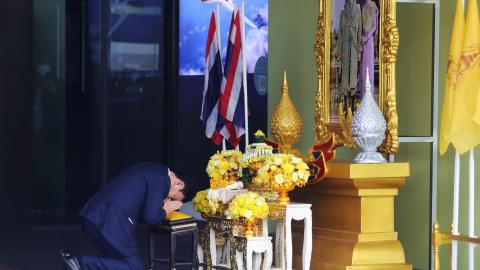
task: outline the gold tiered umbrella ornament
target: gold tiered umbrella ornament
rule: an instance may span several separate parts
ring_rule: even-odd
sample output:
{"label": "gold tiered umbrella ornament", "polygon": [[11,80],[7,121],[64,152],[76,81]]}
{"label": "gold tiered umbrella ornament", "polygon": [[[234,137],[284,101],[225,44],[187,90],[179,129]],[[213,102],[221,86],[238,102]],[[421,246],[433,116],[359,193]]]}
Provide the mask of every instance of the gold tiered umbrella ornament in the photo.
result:
{"label": "gold tiered umbrella ornament", "polygon": [[[321,138],[317,138],[315,144],[310,148],[308,157],[304,156],[299,150],[292,146],[297,143],[301,135],[302,122],[301,117],[290,97],[286,71],[284,72],[283,84],[281,88],[282,92],[280,99],[272,115],[270,124],[273,141],[266,140],[267,144],[273,146],[274,150],[280,153],[291,154],[304,160],[308,165],[310,169],[310,177],[308,180],[308,184],[316,183],[323,179],[327,172],[327,163],[335,158],[335,144],[334,137],[329,132],[323,132]],[[326,130],[325,123],[318,118],[316,125],[321,130]]]}
{"label": "gold tiered umbrella ornament", "polygon": [[300,115],[290,98],[286,71],[284,71],[283,84],[281,88],[282,92],[279,103],[278,103],[272,115],[270,124],[273,141],[278,144],[278,151],[282,153],[292,154],[303,159],[304,157],[301,152],[293,147],[298,141],[301,135],[302,124],[302,120]]}

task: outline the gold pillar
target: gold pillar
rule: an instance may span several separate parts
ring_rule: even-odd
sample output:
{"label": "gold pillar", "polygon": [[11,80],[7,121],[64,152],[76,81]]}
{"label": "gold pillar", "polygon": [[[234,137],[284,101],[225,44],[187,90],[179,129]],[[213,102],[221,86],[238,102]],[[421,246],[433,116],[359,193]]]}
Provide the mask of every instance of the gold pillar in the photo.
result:
{"label": "gold pillar", "polygon": [[[340,162],[329,163],[329,169],[327,177],[319,183],[299,190],[292,194],[293,201],[311,203],[313,216],[313,245],[311,269],[329,269],[368,270],[393,269],[412,270],[412,265],[406,264],[403,248],[394,229],[394,196],[398,195],[398,188],[403,186],[409,174],[409,163],[355,164]],[[294,247],[294,268],[299,269],[301,262],[301,246]],[[302,243],[303,231],[298,226],[294,231],[294,243]]]}

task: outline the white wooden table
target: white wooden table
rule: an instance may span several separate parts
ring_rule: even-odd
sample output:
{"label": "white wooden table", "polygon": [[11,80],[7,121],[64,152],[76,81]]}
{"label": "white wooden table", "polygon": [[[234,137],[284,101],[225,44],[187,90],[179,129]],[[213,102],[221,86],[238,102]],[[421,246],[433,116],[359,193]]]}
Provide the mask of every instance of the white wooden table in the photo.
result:
{"label": "white wooden table", "polygon": [[[265,270],[270,270],[272,263],[273,252],[272,241],[272,237],[240,237],[236,236],[234,240],[235,243],[231,243],[235,246],[235,258],[237,269],[258,270],[262,269]],[[260,259],[263,252],[264,259],[262,260]]]}
{"label": "white wooden table", "polygon": [[[211,218],[209,221],[209,225],[206,229],[206,231],[200,231],[200,240],[198,244],[198,252],[197,250],[199,264],[212,267],[217,267],[234,268],[232,265],[232,260],[237,261],[236,256],[238,254],[230,254],[233,234],[231,220],[218,218]],[[268,237],[268,230],[267,219],[262,219],[262,230],[259,237],[254,237],[248,242],[248,246],[257,253],[265,248],[267,238],[270,243],[270,260],[267,268],[265,268],[265,262],[263,269],[271,269],[270,268],[273,255],[273,249],[271,241],[272,237]],[[221,250],[217,247],[216,236],[220,232],[224,232],[228,236],[224,239],[225,245]],[[257,256],[252,253],[251,258],[256,260],[252,261],[252,265],[256,270],[256,265],[260,265],[259,256]],[[242,251],[246,252],[247,242],[245,237],[239,237],[245,239],[242,243]],[[204,269],[204,267],[199,267],[199,269]],[[269,258],[265,255],[267,260]],[[258,248],[257,245],[261,245]],[[242,266],[244,264],[242,260]]]}
{"label": "white wooden table", "polygon": [[312,249],[312,217],[311,204],[295,203],[290,203],[284,206],[276,205],[271,205],[270,215],[272,219],[277,220],[276,229],[275,266],[282,269],[291,270],[292,268],[293,255],[292,246],[292,230],[291,226],[292,220],[298,220],[296,221],[304,220],[304,236],[302,256],[302,270],[309,270],[310,266]]}

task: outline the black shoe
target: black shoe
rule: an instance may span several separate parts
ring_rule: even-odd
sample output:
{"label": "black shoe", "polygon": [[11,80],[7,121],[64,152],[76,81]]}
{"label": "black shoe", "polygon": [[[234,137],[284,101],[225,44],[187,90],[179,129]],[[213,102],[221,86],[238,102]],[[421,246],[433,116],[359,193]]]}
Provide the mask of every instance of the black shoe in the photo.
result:
{"label": "black shoe", "polygon": [[61,250],[59,251],[62,258],[62,260],[64,264],[67,268],[69,270],[81,270],[81,268],[79,263],[76,257],[69,252]]}

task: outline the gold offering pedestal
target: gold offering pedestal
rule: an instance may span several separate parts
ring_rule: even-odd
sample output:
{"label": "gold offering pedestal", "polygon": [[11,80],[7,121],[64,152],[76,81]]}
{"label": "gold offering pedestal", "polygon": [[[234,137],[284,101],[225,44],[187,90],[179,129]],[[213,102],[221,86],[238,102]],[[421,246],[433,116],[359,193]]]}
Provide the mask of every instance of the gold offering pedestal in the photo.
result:
{"label": "gold offering pedestal", "polygon": [[[394,196],[398,195],[398,189],[404,185],[409,173],[409,163],[357,164],[342,162],[333,162],[329,164],[327,177],[319,183],[293,192],[291,197],[294,201],[312,204],[313,220],[313,243],[311,269],[320,269],[377,270],[385,269],[396,270],[411,270],[412,266],[406,263],[403,248],[394,229]],[[301,246],[295,246],[294,251],[294,269],[301,269]],[[294,230],[293,243],[301,243],[303,239],[301,225]]]}

